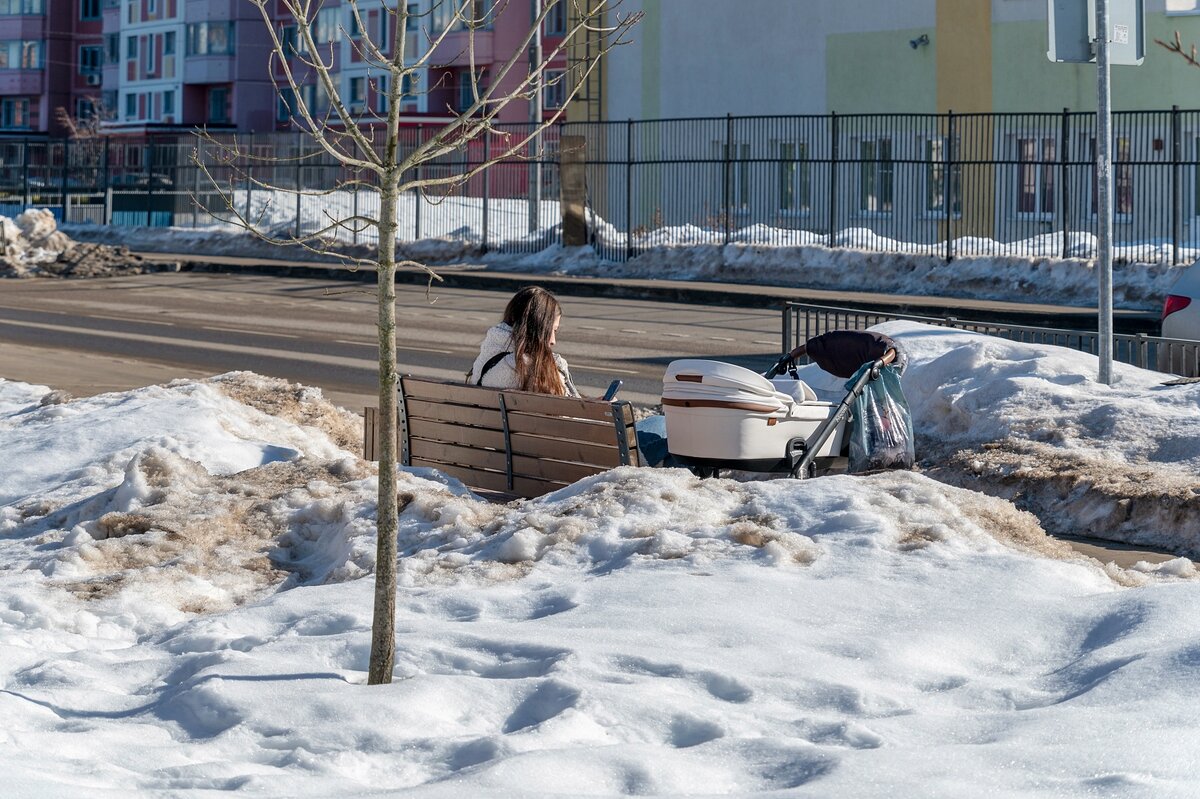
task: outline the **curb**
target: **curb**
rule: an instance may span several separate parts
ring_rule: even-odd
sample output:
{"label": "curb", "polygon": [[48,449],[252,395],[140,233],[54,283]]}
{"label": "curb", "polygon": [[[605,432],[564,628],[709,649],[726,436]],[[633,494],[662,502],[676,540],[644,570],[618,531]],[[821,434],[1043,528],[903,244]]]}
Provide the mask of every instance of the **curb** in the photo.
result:
{"label": "curb", "polygon": [[[785,286],[572,276],[558,274],[507,272],[455,264],[435,267],[442,281],[432,283],[433,287],[512,292],[525,285],[536,284],[563,296],[623,298],[662,302],[779,309],[788,301],[849,308],[871,312],[934,317],[1075,330],[1096,330],[1096,310],[1002,303],[990,308],[963,307],[958,299],[922,296],[894,296],[894,302],[853,293]],[[156,253],[137,253],[147,258],[179,260],[180,271],[219,274],[246,274],[375,283],[375,270],[367,266],[353,271],[338,264],[273,261],[252,258],[210,257]],[[1144,333],[1158,335],[1159,315],[1149,311],[1117,311],[1114,317],[1115,332],[1129,334]],[[411,268],[397,270],[397,284],[426,285],[432,282],[426,273]]]}

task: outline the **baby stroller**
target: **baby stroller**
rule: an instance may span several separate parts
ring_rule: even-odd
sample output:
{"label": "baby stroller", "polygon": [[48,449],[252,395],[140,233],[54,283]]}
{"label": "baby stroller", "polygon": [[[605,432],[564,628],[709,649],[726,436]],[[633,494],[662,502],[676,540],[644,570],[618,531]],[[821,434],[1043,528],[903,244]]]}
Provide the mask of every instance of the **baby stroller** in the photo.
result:
{"label": "baby stroller", "polygon": [[798,479],[815,476],[818,469],[829,469],[841,452],[853,404],[871,381],[879,379],[885,362],[877,359],[859,373],[840,403],[820,401],[813,390],[796,375],[794,364],[785,356],[763,375],[736,365],[711,360],[689,359],[671,361],[663,378],[662,404],[666,423],[668,450],[675,460],[702,477],[715,477],[721,469],[787,474]]}

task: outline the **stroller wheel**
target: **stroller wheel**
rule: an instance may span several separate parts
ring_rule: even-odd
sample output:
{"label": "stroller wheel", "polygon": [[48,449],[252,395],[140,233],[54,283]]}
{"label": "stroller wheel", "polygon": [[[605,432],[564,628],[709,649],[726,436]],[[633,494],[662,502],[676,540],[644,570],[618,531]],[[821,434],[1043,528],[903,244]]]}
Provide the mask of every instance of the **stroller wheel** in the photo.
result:
{"label": "stroller wheel", "polygon": [[719,476],[719,470],[717,466],[703,465],[697,465],[690,468],[695,476],[702,479],[715,478]]}

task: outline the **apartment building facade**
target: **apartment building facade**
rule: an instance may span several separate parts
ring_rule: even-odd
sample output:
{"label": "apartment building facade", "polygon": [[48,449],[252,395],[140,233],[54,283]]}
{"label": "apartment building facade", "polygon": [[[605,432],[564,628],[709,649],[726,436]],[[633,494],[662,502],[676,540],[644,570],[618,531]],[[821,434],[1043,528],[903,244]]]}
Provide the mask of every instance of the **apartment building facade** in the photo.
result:
{"label": "apartment building facade", "polygon": [[[243,0],[0,0],[0,134],[67,133],[64,116],[80,122],[99,114],[107,131],[133,133],[204,126],[250,132],[294,129],[298,102],[284,86],[282,66],[272,59],[272,37],[257,7]],[[322,56],[332,61],[341,96],[356,113],[383,112],[381,93],[386,76],[363,57],[360,28],[347,3],[327,2],[315,13],[313,34]],[[410,125],[441,120],[472,104],[467,32],[459,25],[413,76],[402,103],[402,121]],[[428,54],[432,32],[447,24],[453,9],[450,0],[418,0],[405,4],[410,15],[405,31],[394,31],[396,18],[385,7],[395,8],[395,0],[363,0],[358,8],[372,40],[389,56],[403,35],[407,60],[414,64]],[[474,0],[472,14],[490,21],[475,33],[476,69],[485,87],[522,42],[531,22],[535,0]],[[288,60],[302,84],[300,91],[309,109],[320,116],[328,110],[328,97],[298,57]],[[270,23],[288,51],[302,54],[294,24],[277,4]],[[544,50],[551,53],[566,29],[567,3],[557,5],[545,25]],[[543,101],[548,115],[563,103],[566,86],[564,81],[548,88]],[[507,108],[500,121],[529,121],[529,104],[522,99]],[[510,75],[509,89],[527,69],[524,56]],[[555,78],[567,69],[565,56],[551,67]]]}

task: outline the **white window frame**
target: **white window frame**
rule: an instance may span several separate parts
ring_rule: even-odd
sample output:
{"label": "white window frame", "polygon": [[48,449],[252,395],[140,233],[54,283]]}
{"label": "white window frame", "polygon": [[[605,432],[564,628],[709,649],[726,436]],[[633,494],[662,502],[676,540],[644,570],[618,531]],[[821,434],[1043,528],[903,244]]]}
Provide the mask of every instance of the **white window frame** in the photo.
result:
{"label": "white window frame", "polygon": [[546,69],[544,73],[543,98],[543,109],[550,109],[559,110],[566,106],[567,98],[567,71],[563,69]]}
{"label": "white window frame", "polygon": [[[948,166],[947,157],[951,144],[946,136],[926,136],[921,139],[921,150],[923,161],[922,183],[924,189],[922,207],[922,214],[925,219],[941,220],[946,218],[946,209],[947,195],[955,207],[951,210],[950,218],[956,220],[962,219],[962,165],[957,159]],[[939,164],[942,170],[942,202],[940,206],[932,206],[930,202],[934,180],[933,171]],[[935,144],[941,152],[941,159],[936,161],[933,159]],[[961,146],[961,140],[956,140],[953,144],[956,153]]]}
{"label": "white window frame", "polygon": [[[1113,182],[1112,187],[1112,195],[1114,223],[1130,223],[1136,212],[1136,195],[1134,189],[1134,172],[1132,162],[1132,138],[1128,135],[1120,136],[1114,135],[1111,166]],[[1094,220],[1098,215],[1098,190],[1096,169],[1092,168],[1089,175],[1089,191],[1087,199],[1089,215]],[[1129,185],[1128,210],[1120,211],[1119,182],[1122,171],[1128,176]],[[1096,160],[1094,136],[1089,135],[1084,137],[1083,146],[1094,165]],[[1125,147],[1126,158],[1120,159],[1122,143]]]}
{"label": "white window frame", "polygon": [[[779,216],[789,218],[810,216],[812,212],[812,172],[807,140],[772,140],[772,148],[777,158],[775,204]],[[785,206],[785,197],[791,197],[791,203]],[[793,149],[790,154],[785,150],[789,147]]]}
{"label": "white window frame", "polygon": [[162,34],[151,34],[146,36],[146,42],[144,62],[144,68],[148,77],[157,71],[157,48],[156,43]]}
{"label": "white window frame", "polygon": [[[1016,164],[1015,168],[1013,218],[1020,220],[1051,221],[1055,218],[1061,187],[1058,180],[1057,171],[1060,167],[1059,143],[1056,135],[1042,131],[1014,134],[1012,139]],[[1021,201],[1026,194],[1023,188],[1023,170],[1032,167],[1035,171],[1034,200],[1034,211],[1021,211]],[[1022,142],[1031,141],[1036,145],[1036,160],[1023,160]],[[1051,146],[1054,155],[1053,160],[1045,159],[1046,144]],[[1046,187],[1050,187],[1050,198],[1047,211]]]}
{"label": "white window frame", "polygon": [[[855,139],[855,153],[858,160],[858,178],[855,188],[857,199],[855,215],[860,218],[890,218],[896,213],[896,177],[895,140],[891,134],[879,134],[872,136],[866,136]],[[880,149],[883,144],[888,148],[888,159],[879,158]],[[871,208],[867,198],[875,198],[879,208]],[[871,157],[868,161],[866,149],[868,145],[871,150]],[[870,192],[864,190],[868,183],[872,184]],[[882,197],[885,186],[887,190],[887,197]]]}

